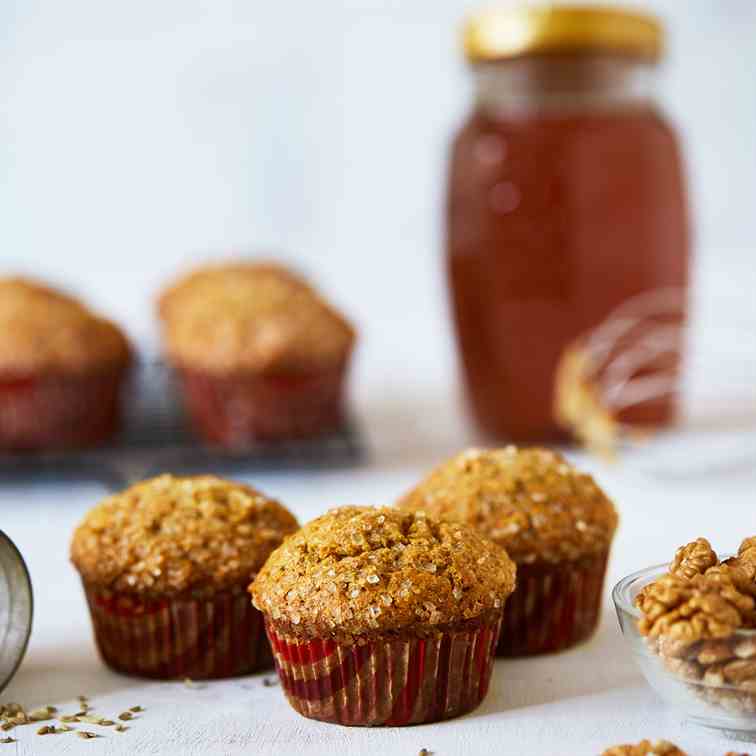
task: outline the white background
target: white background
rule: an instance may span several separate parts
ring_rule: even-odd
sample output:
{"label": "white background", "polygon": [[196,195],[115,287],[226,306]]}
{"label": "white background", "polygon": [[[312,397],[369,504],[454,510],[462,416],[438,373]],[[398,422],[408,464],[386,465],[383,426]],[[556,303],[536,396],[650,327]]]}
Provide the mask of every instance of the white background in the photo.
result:
{"label": "white background", "polygon": [[[441,208],[447,143],[469,104],[471,83],[458,49],[457,23],[469,4],[452,0],[321,2],[232,2],[228,0],[5,0],[0,3],[0,270],[25,270],[71,286],[123,323],[146,349],[154,349],[152,300],[159,286],[182,265],[237,250],[278,252],[304,266],[361,326],[361,345],[353,383],[355,405],[372,447],[371,463],[355,472],[256,476],[252,481],[287,503],[303,521],[339,503],[388,503],[439,460],[475,439],[456,400],[454,359],[441,276]],[[67,560],[67,542],[78,518],[104,493],[98,486],[66,485],[0,486],[1,526],[17,541],[29,563],[38,598],[35,629],[27,660],[5,696],[29,705],[66,704],[79,693],[89,693],[110,715],[138,702],[149,710],[129,734],[90,742],[20,733],[20,752],[183,753],[361,753],[376,749],[408,755],[426,747],[441,754],[500,752],[560,756],[597,753],[611,743],[661,737],[675,739],[695,756],[716,756],[730,749],[724,739],[683,725],[651,695],[625,651],[607,600],[598,638],[568,654],[533,661],[499,662],[492,694],[476,716],[429,728],[368,732],[308,723],[289,710],[277,689],[261,688],[259,677],[191,692],[177,685],[147,685],[107,673],[95,655],[82,595]],[[661,98],[685,136],[697,230],[696,382],[702,396],[699,432],[630,456],[618,469],[586,460],[623,511],[609,580],[666,558],[679,543],[704,533],[725,550],[756,529],[755,347],[756,45],[756,4],[746,0],[660,0],[652,4],[669,20],[672,48],[661,79]],[[742,422],[740,432],[729,425],[734,410]]]}
{"label": "white background", "polygon": [[[403,378],[413,376],[418,365],[407,359],[421,339],[446,370],[451,363],[440,271],[443,187],[447,143],[469,106],[472,84],[459,49],[459,21],[477,3],[460,0],[243,1],[239,0],[4,0],[0,5],[0,268],[29,269],[78,289],[140,338],[152,333],[151,300],[163,281],[184,264],[237,250],[281,253],[303,265],[361,323],[367,345],[390,322],[400,322],[408,337],[382,355]],[[699,251],[724,271],[735,258],[754,261],[756,177],[756,5],[748,0],[657,0],[646,5],[663,13],[670,30],[670,56],[661,76],[661,99],[685,136]]]}

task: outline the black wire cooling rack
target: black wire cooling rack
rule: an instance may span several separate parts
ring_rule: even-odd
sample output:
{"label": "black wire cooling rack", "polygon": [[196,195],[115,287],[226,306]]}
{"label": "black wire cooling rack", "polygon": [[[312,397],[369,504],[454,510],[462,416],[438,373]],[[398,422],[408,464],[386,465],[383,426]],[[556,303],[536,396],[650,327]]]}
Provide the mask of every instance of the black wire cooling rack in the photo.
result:
{"label": "black wire cooling rack", "polygon": [[278,442],[259,442],[242,448],[228,449],[204,444],[193,435],[182,409],[171,371],[162,362],[144,362],[135,369],[129,383],[122,434],[108,445],[90,449],[26,453],[0,453],[0,482],[18,483],[27,480],[91,479],[99,481],[114,489],[162,472],[185,474],[200,473],[239,473],[290,468],[341,467],[356,465],[364,458],[365,450],[356,424],[349,419],[338,431],[309,439]]}

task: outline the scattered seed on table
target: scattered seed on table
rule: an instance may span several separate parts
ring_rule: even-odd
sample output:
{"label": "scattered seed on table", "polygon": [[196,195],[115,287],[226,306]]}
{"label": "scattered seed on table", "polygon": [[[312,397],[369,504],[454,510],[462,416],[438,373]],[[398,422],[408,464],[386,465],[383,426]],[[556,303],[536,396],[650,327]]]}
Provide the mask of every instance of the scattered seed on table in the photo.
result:
{"label": "scattered seed on table", "polygon": [[120,732],[126,732],[129,728],[122,724],[118,724],[115,728],[115,731]]}
{"label": "scattered seed on table", "polygon": [[10,737],[7,737],[0,739],[0,743],[5,744],[7,744],[17,742],[14,738]]}
{"label": "scattered seed on table", "polygon": [[144,711],[143,707],[138,705],[130,708],[131,713],[132,712],[137,713]]}
{"label": "scattered seed on table", "polygon": [[48,720],[52,718],[52,714],[47,707],[38,709],[34,710],[28,714],[28,718],[33,721],[43,721]]}
{"label": "scattered seed on table", "polygon": [[125,711],[118,715],[118,719],[125,721],[132,720],[133,716],[131,712],[129,711]]}
{"label": "scattered seed on table", "polygon": [[80,738],[87,739],[91,739],[99,737],[96,733],[89,731],[85,731],[81,730],[76,732]]}
{"label": "scattered seed on table", "polygon": [[82,721],[91,724],[96,724],[101,725],[103,722],[103,718],[96,715],[85,714],[78,717],[80,721]]}
{"label": "scattered seed on table", "polygon": [[55,725],[44,725],[37,730],[37,734],[40,735],[54,734],[57,732]]}

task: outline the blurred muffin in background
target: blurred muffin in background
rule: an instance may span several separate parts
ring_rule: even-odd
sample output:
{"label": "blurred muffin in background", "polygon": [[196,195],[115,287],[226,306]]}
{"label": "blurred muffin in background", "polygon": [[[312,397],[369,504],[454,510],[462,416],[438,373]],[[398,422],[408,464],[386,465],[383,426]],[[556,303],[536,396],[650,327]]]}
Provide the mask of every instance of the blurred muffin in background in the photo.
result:
{"label": "blurred muffin in background", "polygon": [[118,430],[120,419],[120,394],[131,360],[131,351],[127,339],[118,327],[88,310],[83,304],[64,294],[32,280],[14,277],[0,277],[0,449],[16,451],[37,451],[54,448],[72,448],[95,445],[108,439]]}
{"label": "blurred muffin in background", "polygon": [[519,656],[564,650],[589,637],[597,627],[600,616],[605,571],[618,518],[614,505],[589,475],[574,468],[560,454],[544,448],[518,448],[511,446],[497,450],[468,449],[440,466],[400,500],[399,507],[405,511],[420,512],[444,520],[465,522],[504,548],[517,565],[517,586],[505,613],[497,654],[505,656]]}
{"label": "blurred muffin in background", "polygon": [[356,334],[351,325],[341,314],[327,304],[303,278],[276,263],[242,261],[203,267],[178,280],[158,299],[166,354],[178,374],[188,412],[198,433],[210,442],[237,448],[256,441],[304,438],[337,429],[343,421],[345,380]]}
{"label": "blurred muffin in background", "polygon": [[71,546],[71,558],[82,579],[100,655],[109,667],[123,673],[158,679],[217,678],[246,674],[272,665],[271,651],[265,635],[262,615],[251,605],[245,589],[274,549],[299,528],[295,517],[281,504],[249,486],[208,475],[181,477],[163,475],[137,484],[106,499],[89,511],[75,532]]}

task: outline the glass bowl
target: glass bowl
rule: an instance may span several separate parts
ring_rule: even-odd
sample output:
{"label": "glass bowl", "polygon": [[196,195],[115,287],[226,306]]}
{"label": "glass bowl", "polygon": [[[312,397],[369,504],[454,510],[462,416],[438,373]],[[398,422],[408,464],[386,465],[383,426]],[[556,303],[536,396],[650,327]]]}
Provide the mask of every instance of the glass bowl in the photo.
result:
{"label": "glass bowl", "polygon": [[[750,740],[756,739],[756,673],[751,673],[756,667],[756,630],[738,630],[727,638],[689,644],[642,636],[638,628],[641,613],[634,605],[634,601],[641,589],[668,571],[669,565],[665,563],[630,574],[615,586],[612,595],[622,633],[645,678],[658,695],[669,705],[697,724],[725,731],[733,737]],[[728,667],[727,676],[723,670]]]}

